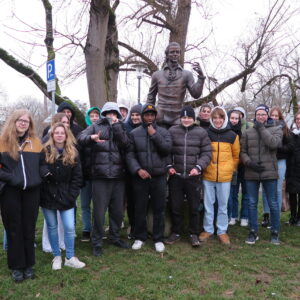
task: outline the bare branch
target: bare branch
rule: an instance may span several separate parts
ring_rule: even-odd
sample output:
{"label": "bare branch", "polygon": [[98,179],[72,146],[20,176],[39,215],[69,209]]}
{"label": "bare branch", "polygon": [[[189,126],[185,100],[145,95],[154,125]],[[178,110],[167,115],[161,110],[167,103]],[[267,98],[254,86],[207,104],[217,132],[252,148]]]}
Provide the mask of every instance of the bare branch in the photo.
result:
{"label": "bare branch", "polygon": [[119,41],[118,44],[123,47],[125,48],[137,56],[143,59],[147,65],[151,73],[155,72],[158,69],[155,63],[145,55],[139,51],[135,49],[129,45],[123,42]]}

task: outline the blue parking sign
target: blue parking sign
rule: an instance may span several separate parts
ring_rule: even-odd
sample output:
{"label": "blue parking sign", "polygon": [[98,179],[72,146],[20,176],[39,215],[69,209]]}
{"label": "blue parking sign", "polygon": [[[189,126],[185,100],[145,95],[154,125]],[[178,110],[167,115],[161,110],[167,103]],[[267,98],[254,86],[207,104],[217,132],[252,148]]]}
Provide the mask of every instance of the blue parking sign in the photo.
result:
{"label": "blue parking sign", "polygon": [[47,71],[46,69],[47,75],[47,81],[55,80],[55,61],[54,59],[47,62]]}

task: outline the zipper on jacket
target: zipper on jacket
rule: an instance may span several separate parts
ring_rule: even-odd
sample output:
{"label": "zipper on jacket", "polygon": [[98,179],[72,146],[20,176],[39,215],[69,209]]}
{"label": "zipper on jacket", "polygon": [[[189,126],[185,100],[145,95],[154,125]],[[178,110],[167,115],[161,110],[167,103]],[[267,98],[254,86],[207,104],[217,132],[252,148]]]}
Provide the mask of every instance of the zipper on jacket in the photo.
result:
{"label": "zipper on jacket", "polygon": [[220,145],[219,138],[219,132],[217,135],[218,145],[217,160],[217,173],[216,182],[218,182],[218,175],[219,161],[219,143]]}
{"label": "zipper on jacket", "polygon": [[[258,143],[259,141],[259,148],[258,146],[259,154],[258,152],[259,156],[258,154],[259,159],[258,162],[261,162],[261,150],[260,152],[261,148],[261,138],[259,134],[258,133],[259,138]],[[259,180],[261,180],[261,174],[259,171],[258,175],[259,173]]]}
{"label": "zipper on jacket", "polygon": [[187,174],[186,173],[186,143],[188,130],[186,127],[186,130],[184,140],[184,171],[183,175],[185,178]]}
{"label": "zipper on jacket", "polygon": [[23,190],[25,190],[27,185],[26,173],[25,168],[23,156],[22,152],[20,152],[20,155],[22,167],[22,171],[24,179],[24,183]]}
{"label": "zipper on jacket", "polygon": [[113,138],[112,127],[110,124],[109,131],[109,177],[113,176],[112,175],[112,163],[113,165],[112,158],[112,140]]}
{"label": "zipper on jacket", "polygon": [[148,133],[146,130],[147,138],[147,158],[148,170],[146,171],[150,172],[150,169],[153,169],[151,168],[150,167],[152,162],[152,158],[149,156],[153,156],[152,155],[150,147],[150,138]]}

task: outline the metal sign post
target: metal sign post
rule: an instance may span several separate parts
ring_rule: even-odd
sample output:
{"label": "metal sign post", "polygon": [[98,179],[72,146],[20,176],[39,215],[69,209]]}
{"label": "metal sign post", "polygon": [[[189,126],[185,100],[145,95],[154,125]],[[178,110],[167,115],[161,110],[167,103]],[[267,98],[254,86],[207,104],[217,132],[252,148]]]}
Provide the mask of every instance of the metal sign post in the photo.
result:
{"label": "metal sign post", "polygon": [[55,69],[55,61],[54,59],[47,62],[47,91],[50,92],[51,92],[52,100],[51,112],[52,116],[55,114],[55,94],[56,88]]}

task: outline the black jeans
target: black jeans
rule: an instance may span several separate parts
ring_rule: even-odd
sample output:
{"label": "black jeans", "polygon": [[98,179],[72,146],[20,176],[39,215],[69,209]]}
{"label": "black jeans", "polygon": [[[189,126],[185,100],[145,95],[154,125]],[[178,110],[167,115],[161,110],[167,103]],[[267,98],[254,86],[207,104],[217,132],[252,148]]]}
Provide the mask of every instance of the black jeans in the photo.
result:
{"label": "black jeans", "polygon": [[19,189],[6,185],[3,194],[1,197],[1,213],[3,222],[7,235],[8,250],[7,253],[8,267],[13,270],[16,269],[22,269],[33,266],[35,263],[35,249],[34,245],[36,221],[38,216],[40,195],[40,191],[39,187],[26,190]]}
{"label": "black jeans", "polygon": [[170,203],[172,222],[172,232],[179,235],[182,229],[183,219],[183,204],[185,194],[188,203],[189,211],[189,233],[198,235],[200,230],[200,217],[199,208],[201,201],[201,179],[199,176],[195,176],[187,178],[184,178],[174,175],[170,176],[169,183]]}
{"label": "black jeans", "polygon": [[146,241],[147,237],[147,210],[149,200],[153,211],[153,242],[163,242],[164,225],[164,221],[166,201],[166,187],[167,189],[166,176],[164,175],[162,176],[153,177],[150,179],[142,179],[137,176],[133,177],[133,188],[135,196],[135,223],[134,236],[136,240]]}
{"label": "black jeans", "polygon": [[300,219],[300,194],[295,194],[289,193],[289,199],[290,205],[291,217],[295,219],[296,220]]}
{"label": "black jeans", "polygon": [[135,201],[134,197],[133,186],[132,178],[128,173],[125,179],[125,183],[126,205],[128,219],[131,229],[131,233],[135,232],[134,231],[135,223]]}
{"label": "black jeans", "polygon": [[92,235],[91,237],[93,246],[97,246],[102,247],[102,239],[104,234],[104,230],[105,216],[107,209],[109,214],[109,238],[113,243],[120,239],[120,233],[121,225],[123,220],[124,212],[124,189],[125,185],[123,180],[117,179],[98,179],[92,181],[92,189],[93,211],[93,224]]}

